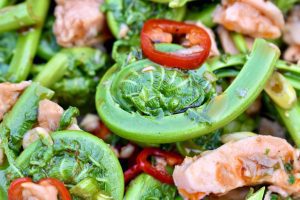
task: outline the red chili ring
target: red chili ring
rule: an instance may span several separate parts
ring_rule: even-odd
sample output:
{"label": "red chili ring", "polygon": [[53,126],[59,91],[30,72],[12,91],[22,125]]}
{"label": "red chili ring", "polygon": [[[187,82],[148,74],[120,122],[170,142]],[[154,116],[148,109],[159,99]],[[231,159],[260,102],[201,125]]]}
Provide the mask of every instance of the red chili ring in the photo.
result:
{"label": "red chili ring", "polygon": [[[170,20],[160,19],[151,19],[144,23],[141,33],[141,46],[143,53],[147,58],[156,63],[169,67],[176,67],[187,70],[188,69],[194,69],[199,68],[209,55],[211,46],[211,41],[209,36],[207,32],[202,28],[195,25]],[[203,50],[194,52],[187,54],[181,54],[173,52],[169,53],[156,50],[152,39],[154,31],[155,30],[163,31],[165,33],[177,34],[178,35],[186,34],[191,47],[192,46],[199,45]]]}

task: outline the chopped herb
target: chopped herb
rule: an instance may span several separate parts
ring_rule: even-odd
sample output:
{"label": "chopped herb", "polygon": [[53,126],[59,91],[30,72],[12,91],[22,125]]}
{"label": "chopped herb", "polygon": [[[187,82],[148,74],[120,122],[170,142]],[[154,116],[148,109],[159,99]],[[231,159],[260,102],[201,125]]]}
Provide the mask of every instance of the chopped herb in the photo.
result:
{"label": "chopped herb", "polygon": [[268,147],[265,151],[265,155],[268,155],[270,151],[270,149]]}
{"label": "chopped herb", "polygon": [[293,169],[293,165],[290,163],[285,163],[284,166],[285,170],[290,173],[290,171],[291,173]]}
{"label": "chopped herb", "polygon": [[295,179],[294,175],[290,174],[289,177],[288,181],[290,185],[291,184],[294,184],[295,183]]}

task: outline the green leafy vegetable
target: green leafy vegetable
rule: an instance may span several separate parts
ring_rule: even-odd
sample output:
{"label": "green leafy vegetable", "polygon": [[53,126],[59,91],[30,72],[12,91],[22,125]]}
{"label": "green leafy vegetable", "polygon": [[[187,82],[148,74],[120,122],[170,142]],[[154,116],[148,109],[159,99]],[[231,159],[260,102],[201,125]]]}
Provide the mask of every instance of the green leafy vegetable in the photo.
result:
{"label": "green leafy vegetable", "polygon": [[[28,9],[35,13],[38,17],[39,21],[35,26],[30,29],[23,32],[18,35],[18,40],[15,53],[10,65],[9,69],[6,75],[6,79],[11,82],[19,82],[27,79],[31,69],[34,57],[36,53],[40,38],[43,24],[47,14],[50,2],[50,0],[38,0],[40,1],[27,0],[27,3],[31,3],[30,4]],[[22,24],[18,20],[17,23]]]}
{"label": "green leafy vegetable", "polygon": [[130,183],[128,187],[127,191],[125,195],[124,200],[133,200],[131,199],[140,200],[168,200],[175,199],[176,195],[176,188],[173,186],[166,184],[164,184],[155,179],[151,176],[146,174],[141,174]]}
{"label": "green leafy vegetable", "polygon": [[40,71],[34,79],[35,81],[39,82],[43,85],[52,89],[56,92],[55,98],[63,105],[72,105],[81,108],[85,107],[92,108],[94,104],[94,96],[96,88],[96,85],[106,66],[108,59],[107,54],[99,50],[94,49],[85,47],[80,48],[75,48],[63,49],[48,61],[48,62]]}
{"label": "green leafy vegetable", "polygon": [[60,120],[58,130],[63,130],[70,126],[74,121],[74,118],[75,120],[78,115],[79,117],[79,110],[75,107],[70,106],[66,111],[65,110]]}
{"label": "green leafy vegetable", "polygon": [[48,60],[53,57],[56,53],[60,51],[61,47],[57,44],[56,39],[53,32],[54,17],[53,16],[49,16],[47,20],[44,27],[43,26],[43,31],[41,37],[41,38],[37,51],[37,55],[42,58],[46,60]]}
{"label": "green leafy vegetable", "polygon": [[53,91],[43,87],[36,83],[32,83],[23,93],[18,100],[10,112],[5,115],[3,120],[0,126],[0,136],[2,140],[7,139],[8,143],[8,147],[16,153],[20,151],[22,139],[25,133],[32,128],[37,121],[38,109],[39,101],[43,99],[50,99],[53,95]]}
{"label": "green leafy vegetable", "polygon": [[[1,9],[0,12],[0,19],[1,17],[0,24],[0,33],[16,30],[21,28],[36,24],[42,20],[39,14],[38,7],[39,7],[39,3],[35,3],[37,2],[33,0],[27,0],[24,2],[19,4],[6,7]],[[43,1],[45,0],[40,0]]]}
{"label": "green leafy vegetable", "polygon": [[[185,8],[184,7],[176,9],[171,9],[166,5],[162,4],[158,4],[145,0],[134,0],[136,1],[128,0],[106,0],[102,8],[106,13],[107,11],[108,24],[112,32],[116,38],[130,38],[139,34],[145,21],[152,18],[162,18],[176,20],[182,20],[184,16],[185,12]],[[128,29],[128,31],[125,31],[125,34],[122,34],[124,28]]]}
{"label": "green leafy vegetable", "polygon": [[207,99],[211,98],[213,94],[212,90],[212,86],[208,81],[194,73],[187,73],[177,70],[166,69],[163,67],[154,63],[148,62],[144,64],[124,69],[112,84],[111,89],[113,97],[120,106],[125,110],[129,112],[138,112],[144,115],[159,116],[169,115],[186,111],[189,108],[198,107],[202,105]]}
{"label": "green leafy vegetable", "polygon": [[[2,77],[3,81],[2,79],[3,82],[5,79],[4,77],[8,70],[9,64],[13,56],[17,41],[17,34],[14,32],[8,32],[0,34],[0,80]],[[1,83],[1,79],[0,81]]]}
{"label": "green leafy vegetable", "polygon": [[[124,110],[119,103],[123,99],[112,93],[119,83],[125,84],[122,81],[127,79],[122,75],[130,74],[130,71],[134,71],[155,65],[148,60],[141,60],[133,63],[120,69],[116,66],[108,70],[102,79],[98,86],[96,97],[97,109],[101,118],[110,130],[122,137],[132,140],[141,142],[146,141],[150,143],[166,143],[191,139],[209,133],[222,127],[240,115],[257,97],[264,87],[264,84],[271,75],[275,63],[278,58],[279,52],[277,48],[263,40],[257,39],[251,54],[248,58],[242,69],[236,78],[228,88],[220,95],[207,100],[204,104],[198,107],[194,108],[202,117],[204,113],[210,119],[210,123],[198,123],[190,119],[184,112],[167,116],[160,118],[150,116]],[[205,70],[205,65],[199,71]],[[248,75],[255,73],[255,77]],[[258,67],[262,65],[265,66],[264,68]]]}
{"label": "green leafy vegetable", "polygon": [[[16,163],[24,175],[28,177],[32,177],[35,182],[43,178],[50,177],[56,178],[65,183],[68,188],[80,187],[83,193],[87,193],[91,188],[84,187],[82,181],[86,181],[92,178],[94,183],[95,183],[98,191],[102,191],[114,200],[120,200],[123,198],[124,186],[123,173],[120,165],[116,157],[108,145],[98,138],[90,134],[80,131],[60,131],[51,134],[54,144],[51,146],[44,144],[40,141],[38,141],[32,144],[17,158]],[[10,167],[6,171],[7,184],[20,176],[14,172]],[[86,199],[76,195],[72,197],[77,200],[81,200]]]}

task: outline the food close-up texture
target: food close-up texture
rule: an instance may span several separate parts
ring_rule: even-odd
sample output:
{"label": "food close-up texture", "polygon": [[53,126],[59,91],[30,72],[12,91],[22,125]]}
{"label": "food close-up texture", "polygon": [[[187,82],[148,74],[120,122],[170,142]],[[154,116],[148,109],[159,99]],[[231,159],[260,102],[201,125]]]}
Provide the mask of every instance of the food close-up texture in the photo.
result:
{"label": "food close-up texture", "polygon": [[300,200],[300,0],[0,0],[0,200]]}

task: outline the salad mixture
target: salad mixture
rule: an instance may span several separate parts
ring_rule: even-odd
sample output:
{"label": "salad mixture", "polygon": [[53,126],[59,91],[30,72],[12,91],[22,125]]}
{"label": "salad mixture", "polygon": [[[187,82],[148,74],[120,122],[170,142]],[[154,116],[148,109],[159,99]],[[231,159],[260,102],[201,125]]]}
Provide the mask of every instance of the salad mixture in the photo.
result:
{"label": "salad mixture", "polygon": [[300,103],[300,0],[54,0],[0,0],[0,200],[220,200],[300,200]]}

